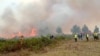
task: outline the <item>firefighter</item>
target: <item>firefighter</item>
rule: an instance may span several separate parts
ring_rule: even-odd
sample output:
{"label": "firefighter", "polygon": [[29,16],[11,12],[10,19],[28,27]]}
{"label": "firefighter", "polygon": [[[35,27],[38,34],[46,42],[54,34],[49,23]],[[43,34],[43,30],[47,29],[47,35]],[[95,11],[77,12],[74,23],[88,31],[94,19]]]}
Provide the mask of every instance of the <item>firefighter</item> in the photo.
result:
{"label": "firefighter", "polygon": [[82,36],[83,38],[82,33],[80,33],[79,35],[78,33],[78,38],[81,40],[83,40]]}
{"label": "firefighter", "polygon": [[22,36],[24,35],[20,36],[20,48],[23,49],[22,45],[23,47],[23,44],[24,40],[23,42],[24,36]]}
{"label": "firefighter", "polygon": [[86,34],[86,40],[89,41],[89,34]]}
{"label": "firefighter", "polygon": [[51,34],[50,39],[53,39],[55,37],[52,35]]}
{"label": "firefighter", "polygon": [[78,35],[76,33],[74,36],[75,42],[77,42]]}
{"label": "firefighter", "polygon": [[94,33],[93,36],[94,36],[94,40],[99,40],[98,33]]}

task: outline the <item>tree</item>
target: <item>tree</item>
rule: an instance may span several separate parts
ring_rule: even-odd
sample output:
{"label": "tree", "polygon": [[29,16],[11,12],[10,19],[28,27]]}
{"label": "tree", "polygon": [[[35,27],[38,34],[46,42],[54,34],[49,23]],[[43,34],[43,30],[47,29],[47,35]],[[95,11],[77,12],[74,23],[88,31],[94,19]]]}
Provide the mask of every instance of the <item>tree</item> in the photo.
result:
{"label": "tree", "polygon": [[61,27],[57,27],[56,31],[58,34],[63,33],[62,30],[62,28]]}
{"label": "tree", "polygon": [[85,33],[91,32],[90,31],[87,26],[88,25],[84,25],[82,28],[82,32]]}
{"label": "tree", "polygon": [[99,33],[99,29],[96,25],[94,31],[94,32]]}
{"label": "tree", "polygon": [[80,27],[76,25],[74,25],[71,30],[71,31],[73,34],[78,33],[82,32],[81,31]]}

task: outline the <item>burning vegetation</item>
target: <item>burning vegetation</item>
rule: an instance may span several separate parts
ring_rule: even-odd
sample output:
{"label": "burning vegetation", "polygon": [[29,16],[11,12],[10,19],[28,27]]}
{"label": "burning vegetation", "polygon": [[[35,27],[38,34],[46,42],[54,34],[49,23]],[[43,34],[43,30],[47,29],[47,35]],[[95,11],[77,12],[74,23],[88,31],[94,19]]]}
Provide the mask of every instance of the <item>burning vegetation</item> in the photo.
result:
{"label": "burning vegetation", "polygon": [[37,31],[34,27],[28,34],[27,32],[25,33],[19,32],[10,34],[10,33],[1,34],[0,37],[5,37],[9,39],[10,38],[18,37],[22,36],[29,37],[33,37],[38,35]]}

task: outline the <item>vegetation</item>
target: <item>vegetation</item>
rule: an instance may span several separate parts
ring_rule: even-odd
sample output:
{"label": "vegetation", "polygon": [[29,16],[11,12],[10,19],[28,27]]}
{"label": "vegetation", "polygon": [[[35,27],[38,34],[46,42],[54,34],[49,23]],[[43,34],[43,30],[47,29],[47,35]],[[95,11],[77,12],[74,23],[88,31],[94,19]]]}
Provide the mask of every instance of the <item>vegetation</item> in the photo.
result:
{"label": "vegetation", "polygon": [[81,31],[80,27],[76,25],[74,25],[71,30],[71,31],[73,34],[78,33],[82,32]]}
{"label": "vegetation", "polygon": [[17,51],[23,49],[27,49],[35,52],[39,51],[44,50],[45,47],[57,44],[58,42],[66,39],[66,38],[71,39],[67,37],[70,37],[68,36],[59,36],[55,37],[52,39],[51,39],[48,37],[40,36],[42,37],[29,38],[21,40],[19,39],[14,39],[2,41],[0,41],[0,52],[4,53],[7,52],[5,53]]}
{"label": "vegetation", "polygon": [[95,26],[94,32],[99,33],[99,27]]}
{"label": "vegetation", "polygon": [[57,27],[56,31],[58,34],[62,34],[63,32],[61,27]]}
{"label": "vegetation", "polygon": [[91,32],[90,31],[87,25],[84,25],[82,28],[82,32],[85,33]]}
{"label": "vegetation", "polygon": [[[80,26],[76,25],[74,25],[71,29],[72,34],[77,34],[82,33],[86,34],[87,33],[92,33],[88,27],[88,26],[84,24],[82,28]],[[96,26],[94,30],[94,32],[99,32],[99,28]]]}

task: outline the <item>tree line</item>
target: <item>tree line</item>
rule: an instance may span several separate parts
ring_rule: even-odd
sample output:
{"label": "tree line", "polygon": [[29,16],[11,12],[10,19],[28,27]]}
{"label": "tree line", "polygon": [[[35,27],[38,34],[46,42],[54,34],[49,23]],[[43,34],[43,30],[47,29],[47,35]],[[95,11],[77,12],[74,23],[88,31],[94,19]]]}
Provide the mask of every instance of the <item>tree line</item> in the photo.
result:
{"label": "tree line", "polygon": [[[87,27],[89,26],[85,25],[81,28],[79,27],[81,26],[75,25],[71,28],[71,31],[73,34],[78,33],[92,33],[92,31]],[[99,27],[97,26],[95,26],[94,32],[99,33]]]}

